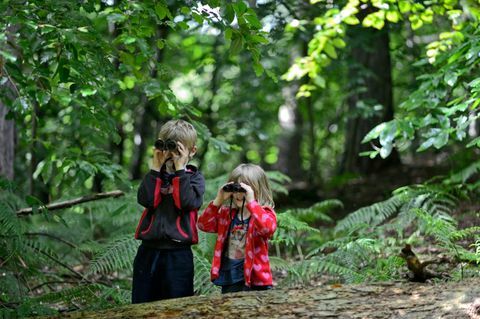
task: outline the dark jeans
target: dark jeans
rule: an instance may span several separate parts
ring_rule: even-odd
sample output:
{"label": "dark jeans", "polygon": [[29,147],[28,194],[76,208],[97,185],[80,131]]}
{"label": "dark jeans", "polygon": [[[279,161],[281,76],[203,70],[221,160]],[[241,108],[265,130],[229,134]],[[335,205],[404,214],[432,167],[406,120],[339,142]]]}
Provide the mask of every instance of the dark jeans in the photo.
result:
{"label": "dark jeans", "polygon": [[178,249],[158,249],[147,247],[141,244],[134,261],[133,272],[132,295],[132,303],[141,303],[164,299],[192,296],[194,292],[193,287],[194,268],[193,263],[193,255],[190,247]]}
{"label": "dark jeans", "polygon": [[272,288],[272,286],[252,286],[250,287],[246,286],[244,281],[240,281],[242,282],[234,283],[236,284],[222,286],[222,294],[229,293],[244,291],[255,291],[268,290]]}

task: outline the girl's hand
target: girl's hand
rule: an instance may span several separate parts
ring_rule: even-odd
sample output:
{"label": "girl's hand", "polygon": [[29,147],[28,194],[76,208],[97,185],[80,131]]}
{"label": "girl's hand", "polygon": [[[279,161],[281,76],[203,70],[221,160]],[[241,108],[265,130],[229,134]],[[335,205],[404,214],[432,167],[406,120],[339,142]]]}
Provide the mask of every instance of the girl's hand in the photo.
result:
{"label": "girl's hand", "polygon": [[218,207],[219,206],[226,200],[232,196],[232,193],[228,192],[225,192],[223,189],[224,186],[228,184],[232,184],[234,182],[228,182],[230,183],[223,184],[219,189],[217,193],[217,195],[214,201],[213,202],[214,205]]}
{"label": "girl's hand", "polygon": [[178,170],[185,169],[186,166],[189,160],[189,151],[181,142],[177,142],[177,152],[173,152],[172,156],[174,161],[175,169]]}
{"label": "girl's hand", "polygon": [[253,189],[248,185],[244,183],[240,183],[240,184],[244,190],[245,188],[246,192],[245,199],[247,203],[251,202],[256,199],[255,198],[255,197]]}
{"label": "girl's hand", "polygon": [[153,152],[152,169],[156,171],[160,171],[166,159],[167,159],[168,151],[162,151],[158,149],[154,148]]}

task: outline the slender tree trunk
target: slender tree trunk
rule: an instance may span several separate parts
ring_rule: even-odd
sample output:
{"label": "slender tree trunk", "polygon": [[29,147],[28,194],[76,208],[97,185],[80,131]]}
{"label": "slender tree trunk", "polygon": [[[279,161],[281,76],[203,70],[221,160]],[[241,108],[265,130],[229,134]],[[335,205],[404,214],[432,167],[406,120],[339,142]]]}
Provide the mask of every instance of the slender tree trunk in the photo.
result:
{"label": "slender tree trunk", "polygon": [[29,189],[30,195],[34,195],[35,189],[35,182],[33,176],[36,169],[37,163],[37,122],[39,110],[38,103],[35,101],[32,102],[31,125],[31,139],[32,137],[30,148],[31,159],[30,160],[29,183]]}
{"label": "slender tree trunk", "polygon": [[[219,86],[219,72],[222,66],[220,63],[223,61],[218,51],[218,48],[220,44],[220,37],[216,37],[212,50],[213,52],[215,62],[216,61],[214,70],[212,72],[212,78],[210,82],[211,98],[209,105],[207,109],[204,114],[204,122],[214,137],[217,133],[216,128],[217,122],[213,117],[213,113],[211,107],[214,99],[217,93]],[[204,159],[209,148],[209,142],[207,139],[204,144],[204,148],[203,151],[198,152],[197,158],[199,162],[199,169],[202,170],[204,169]]]}
{"label": "slender tree trunk", "polygon": [[[349,43],[352,43],[351,54],[353,64],[350,70],[350,86],[349,91],[353,92],[348,100],[350,117],[347,124],[347,128],[344,153],[339,172],[369,173],[393,165],[399,165],[399,156],[395,149],[387,159],[382,159],[378,157],[374,159],[358,155],[362,152],[371,150],[371,146],[361,142],[365,135],[379,123],[393,119],[393,100],[388,25],[381,30],[377,30],[372,28],[354,27],[349,31]],[[381,105],[382,109],[374,113],[370,106],[366,109],[361,109],[362,102],[369,105]],[[366,11],[361,14],[366,15]]]}
{"label": "slender tree trunk", "polygon": [[[296,97],[300,84],[299,82],[292,82],[281,90],[285,101],[279,110],[279,120],[282,131],[279,138],[278,143],[279,151],[278,160],[274,167],[287,175],[291,178],[293,182],[305,181],[305,175],[302,168],[301,149],[301,144],[303,136],[303,120],[302,115],[299,110],[299,103]],[[302,42],[294,51],[291,58],[292,62],[300,55],[303,50],[304,43]]]}
{"label": "slender tree trunk", "polygon": [[1,176],[10,180],[14,180],[14,149],[15,147],[14,132],[15,129],[13,120],[8,120],[5,118],[8,112],[8,110],[0,99],[0,164],[0,176]]}
{"label": "slender tree trunk", "polygon": [[[149,134],[157,134],[157,132],[153,132],[152,120],[158,120],[156,109],[155,111],[156,106],[154,102],[147,99],[146,95],[142,95],[142,105],[144,106],[141,111],[136,127],[135,134],[135,138],[139,138],[139,143],[135,150],[131,170],[131,177],[133,180],[142,178],[142,165],[144,160],[146,148],[147,147],[146,142],[148,139]],[[168,35],[168,28],[164,26],[159,26],[156,39],[166,39]],[[165,51],[158,49],[155,45],[155,63],[159,63],[163,60],[164,52]],[[157,78],[158,71],[156,66],[151,69],[150,76],[153,79]]]}

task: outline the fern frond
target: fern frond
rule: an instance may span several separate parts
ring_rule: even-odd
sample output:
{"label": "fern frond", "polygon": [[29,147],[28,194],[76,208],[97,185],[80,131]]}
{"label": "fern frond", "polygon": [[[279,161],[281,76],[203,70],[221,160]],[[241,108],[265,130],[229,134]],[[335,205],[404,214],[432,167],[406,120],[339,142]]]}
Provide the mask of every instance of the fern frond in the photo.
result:
{"label": "fern frond", "polygon": [[197,245],[191,247],[194,255],[194,270],[195,268],[194,284],[195,292],[201,295],[210,294],[218,290],[212,283],[210,279],[210,270],[211,264],[210,259],[205,256],[205,255]]}
{"label": "fern frond", "polygon": [[68,304],[77,302],[86,304],[94,302],[98,299],[99,291],[100,293],[103,287],[99,284],[88,284],[86,285],[81,285],[56,292],[48,293],[38,297],[32,298],[32,300],[39,303],[56,304],[61,303]]}
{"label": "fern frond", "polygon": [[290,177],[278,171],[267,171],[266,174],[269,180],[270,185],[272,190],[272,192],[277,193],[288,194],[288,191],[284,185],[290,183],[291,181]]}
{"label": "fern frond", "polygon": [[480,161],[476,161],[458,172],[453,174],[446,180],[445,179],[445,183],[457,184],[461,183],[462,184],[467,182],[470,178],[476,174],[480,173]]}
{"label": "fern frond", "polygon": [[310,259],[299,262],[296,263],[296,270],[302,277],[306,279],[310,279],[313,275],[317,275],[321,273],[327,273],[331,275],[336,275],[345,278],[349,278],[348,282],[360,282],[363,280],[364,276],[360,273],[351,269],[351,267],[345,266],[341,264],[336,263],[333,261],[326,258],[315,257]]}
{"label": "fern frond", "polygon": [[343,208],[343,204],[340,200],[332,199],[330,200],[325,200],[317,203],[307,208],[298,208],[290,209],[284,212],[295,216],[302,221],[308,223],[312,223],[318,221],[332,222],[332,218],[326,214],[334,209]]}
{"label": "fern frond", "polygon": [[367,224],[371,226],[375,226],[380,224],[384,222],[388,219],[395,215],[398,211],[400,207],[404,202],[403,196],[394,196],[386,200],[366,207],[364,207],[359,209],[338,222],[335,228],[335,232],[347,231],[355,227],[359,224]]}
{"label": "fern frond", "polygon": [[16,208],[17,198],[12,194],[5,192],[0,198],[0,236],[12,236],[19,235],[23,232],[23,228],[21,223],[16,214]]}
{"label": "fern frond", "polygon": [[293,231],[317,232],[319,232],[319,230],[308,225],[306,222],[298,220],[292,213],[286,212],[285,213],[281,213],[277,214],[277,227],[284,230]]}
{"label": "fern frond", "polygon": [[91,262],[89,266],[88,274],[92,274],[101,273],[105,274],[115,271],[127,269],[128,270],[132,269],[133,261],[139,245],[139,241],[134,239],[133,233],[128,235],[125,235],[119,238],[114,239],[107,244],[105,250],[104,250],[97,254]]}

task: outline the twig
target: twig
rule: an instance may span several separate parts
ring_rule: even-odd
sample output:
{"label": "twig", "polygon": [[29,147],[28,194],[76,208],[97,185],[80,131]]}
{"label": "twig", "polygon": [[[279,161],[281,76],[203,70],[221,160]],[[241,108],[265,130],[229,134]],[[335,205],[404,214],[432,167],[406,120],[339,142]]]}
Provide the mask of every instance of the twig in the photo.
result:
{"label": "twig", "polygon": [[[39,211],[45,209],[50,211],[59,209],[68,208],[81,203],[102,199],[112,197],[116,197],[123,196],[124,192],[118,190],[114,191],[89,195],[88,195],[74,199],[60,202],[46,205],[38,207]],[[33,206],[28,208],[24,208],[17,211],[17,216],[21,216],[33,214]]]}
{"label": "twig", "polygon": [[31,246],[31,248],[38,252],[42,254],[56,263],[60,265],[68,270],[77,276],[77,278],[78,278],[85,281],[89,283],[93,283],[91,281],[86,278],[80,273],[76,271],[72,268],[59,260],[56,258],[33,246]]}
{"label": "twig", "polygon": [[31,289],[31,291],[33,291],[42,287],[45,285],[56,284],[77,284],[80,282],[76,281],[67,281],[58,280],[54,281],[51,281],[45,282],[36,286]]}
{"label": "twig", "polygon": [[76,245],[64,239],[54,235],[48,233],[36,232],[31,233],[27,232],[28,233],[24,233],[24,235],[31,236],[43,236],[55,239],[71,247],[76,249],[77,247]]}

